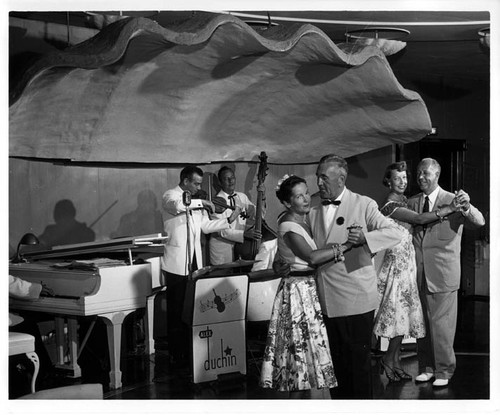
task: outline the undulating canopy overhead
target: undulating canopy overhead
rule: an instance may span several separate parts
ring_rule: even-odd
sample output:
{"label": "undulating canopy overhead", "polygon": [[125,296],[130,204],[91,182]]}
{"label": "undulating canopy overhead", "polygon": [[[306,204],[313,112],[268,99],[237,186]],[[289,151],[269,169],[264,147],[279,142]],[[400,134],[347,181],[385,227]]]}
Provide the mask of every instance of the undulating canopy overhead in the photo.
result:
{"label": "undulating canopy overhead", "polygon": [[403,88],[396,79],[385,56],[377,47],[351,44],[335,44],[320,30],[313,25],[275,26],[265,30],[255,30],[233,15],[201,13],[174,27],[165,28],[146,18],[126,18],[104,28],[97,36],[63,51],[44,56],[26,72],[21,83],[10,91],[10,156],[74,160],[81,162],[202,163],[221,161],[252,161],[262,151],[266,152],[269,162],[286,164],[315,162],[326,153],[332,152],[348,157],[394,143],[407,143],[421,139],[431,131],[431,124],[425,104],[417,93]]}

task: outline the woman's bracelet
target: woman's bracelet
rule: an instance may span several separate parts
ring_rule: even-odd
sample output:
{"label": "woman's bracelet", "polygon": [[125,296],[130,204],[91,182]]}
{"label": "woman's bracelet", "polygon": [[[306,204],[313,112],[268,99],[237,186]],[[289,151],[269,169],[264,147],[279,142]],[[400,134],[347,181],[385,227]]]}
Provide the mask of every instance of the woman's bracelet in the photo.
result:
{"label": "woman's bracelet", "polygon": [[333,256],[333,261],[336,262],[340,262],[345,260],[343,259],[345,259],[343,254],[342,245],[337,243],[333,243],[331,247],[332,248]]}

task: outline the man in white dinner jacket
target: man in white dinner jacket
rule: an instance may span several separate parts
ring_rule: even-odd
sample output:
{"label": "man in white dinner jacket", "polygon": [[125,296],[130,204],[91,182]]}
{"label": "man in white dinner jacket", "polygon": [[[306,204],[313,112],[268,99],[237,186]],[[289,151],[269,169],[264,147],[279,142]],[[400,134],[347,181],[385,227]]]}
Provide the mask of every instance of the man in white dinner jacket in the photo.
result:
{"label": "man in white dinner jacket", "polygon": [[319,195],[315,194],[312,199],[309,220],[314,240],[319,250],[335,243],[342,244],[346,242],[352,243],[353,247],[344,253],[345,260],[340,262],[330,262],[319,266],[317,281],[319,299],[321,304],[328,335],[335,372],[338,382],[338,387],[331,390],[332,397],[336,399],[372,399],[371,372],[371,342],[373,326],[374,312],[378,305],[377,277],[372,258],[374,254],[397,245],[403,236],[400,230],[380,212],[375,201],[367,197],[353,192],[345,187],[348,171],[347,162],[341,157],[331,154],[321,158],[316,172]]}
{"label": "man in white dinner jacket", "polygon": [[253,224],[255,220],[256,207],[250,200],[245,193],[235,191],[236,180],[234,172],[229,166],[223,166],[218,172],[217,176],[222,189],[217,193],[216,197],[220,198],[229,208],[221,212],[210,215],[214,218],[223,218],[228,217],[233,213],[232,208],[239,206],[246,215],[243,218],[241,214],[235,221],[231,223],[230,228],[221,231],[216,234],[211,235],[209,242],[210,264],[215,265],[224,264],[239,259],[234,256],[235,244],[243,244],[245,239],[257,240],[261,239],[262,233],[254,229]]}
{"label": "man in white dinner jacket", "polygon": [[169,352],[172,363],[177,366],[187,365],[189,333],[188,328],[182,321],[183,306],[188,276],[193,270],[204,267],[201,244],[201,232],[206,233],[217,232],[228,228],[242,210],[236,209],[230,217],[215,220],[211,220],[207,211],[213,212],[214,208],[212,202],[200,199],[191,199],[201,188],[203,172],[198,166],[187,166],[181,170],[179,183],[175,188],[167,190],[163,196],[162,206],[164,210],[170,217],[164,221],[164,230],[168,237],[161,262],[161,268],[167,290],[167,331]]}

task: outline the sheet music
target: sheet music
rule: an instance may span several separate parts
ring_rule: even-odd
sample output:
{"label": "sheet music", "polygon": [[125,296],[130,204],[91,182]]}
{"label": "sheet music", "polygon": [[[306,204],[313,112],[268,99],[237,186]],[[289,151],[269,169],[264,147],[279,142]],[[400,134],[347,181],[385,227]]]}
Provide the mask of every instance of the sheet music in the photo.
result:
{"label": "sheet music", "polygon": [[88,260],[77,260],[64,262],[60,262],[52,264],[51,267],[61,269],[73,269],[92,270],[96,270],[100,268],[108,267],[123,266],[127,265],[127,261],[105,258],[96,258]]}

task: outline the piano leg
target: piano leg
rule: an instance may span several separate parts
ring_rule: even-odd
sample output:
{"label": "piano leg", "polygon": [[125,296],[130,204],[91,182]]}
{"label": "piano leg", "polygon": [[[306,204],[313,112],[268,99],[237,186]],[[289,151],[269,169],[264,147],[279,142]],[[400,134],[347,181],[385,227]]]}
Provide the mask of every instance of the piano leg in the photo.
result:
{"label": "piano leg", "polygon": [[66,342],[64,330],[65,324],[65,317],[55,316],[56,352],[56,356],[57,358],[56,367],[64,370],[69,377],[77,378],[81,377],[81,369],[77,362],[78,356],[78,325],[76,317],[67,317],[67,324],[68,346],[70,355],[68,364],[65,361],[65,348]]}
{"label": "piano leg", "polygon": [[107,328],[108,345],[111,369],[109,374],[110,378],[110,389],[119,389],[122,385],[121,379],[122,375],[120,363],[121,351],[121,334],[123,322],[126,316],[136,310],[134,309],[124,311],[99,314],[105,323]]}
{"label": "piano leg", "polygon": [[55,317],[55,328],[56,350],[56,360],[57,358],[56,367],[65,366],[65,356],[64,352],[65,348],[65,333],[64,335],[65,319],[62,317]]}
{"label": "piano leg", "polygon": [[146,315],[144,320],[145,322],[145,333],[147,334],[146,347],[146,354],[150,355],[155,353],[154,328],[154,307],[155,299],[158,293],[165,290],[167,287],[161,287],[157,290],[153,290],[152,294],[147,297]]}
{"label": "piano leg", "polygon": [[145,324],[145,332],[147,336],[146,343],[146,354],[150,355],[155,352],[154,343],[153,332],[154,310],[154,302],[156,294],[147,297],[147,304],[145,316],[144,320]]}
{"label": "piano leg", "polygon": [[72,367],[74,377],[81,377],[81,369],[77,363],[78,355],[78,325],[76,317],[67,317],[68,331],[68,340],[69,346],[70,360]]}

